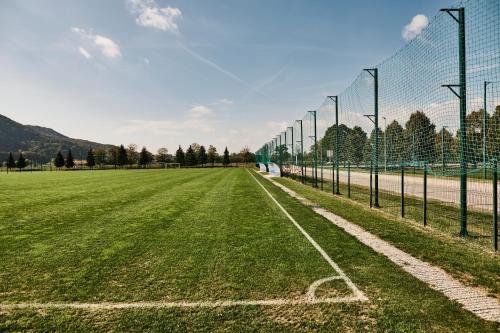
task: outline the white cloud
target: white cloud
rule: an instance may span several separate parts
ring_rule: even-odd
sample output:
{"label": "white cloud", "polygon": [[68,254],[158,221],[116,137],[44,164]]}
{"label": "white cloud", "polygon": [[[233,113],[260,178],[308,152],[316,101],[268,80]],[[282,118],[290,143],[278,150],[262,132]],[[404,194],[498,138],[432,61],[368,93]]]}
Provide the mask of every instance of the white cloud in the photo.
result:
{"label": "white cloud", "polygon": [[94,38],[94,43],[99,47],[100,47],[103,54],[104,55],[109,58],[116,58],[121,56],[121,54],[119,46],[112,40],[106,37],[100,35],[96,35]]}
{"label": "white cloud", "polygon": [[417,36],[428,26],[429,22],[428,18],[425,15],[419,14],[412,18],[411,22],[405,26],[402,32],[402,36],[406,41],[410,41],[411,40]]}
{"label": "white cloud", "polygon": [[87,59],[91,59],[92,57],[92,56],[85,48],[81,47],[79,47],[78,50],[82,56],[83,56]]}
{"label": "white cloud", "polygon": [[212,115],[213,111],[209,108],[200,104],[190,109],[187,113],[184,119],[178,120],[131,120],[127,121],[127,124],[115,130],[115,133],[120,134],[143,133],[151,133],[157,135],[183,136],[190,130],[195,132],[208,133],[214,132],[214,120],[206,117]]}
{"label": "white cloud", "polygon": [[138,25],[176,33],[180,32],[179,31],[177,20],[183,16],[179,8],[167,7],[160,8],[155,0],[129,0],[131,12],[137,16],[135,20]]}
{"label": "white cloud", "polygon": [[[111,39],[107,37],[101,35],[95,34],[90,30],[90,31],[80,28],[76,27],[72,27],[71,30],[90,42],[92,46],[100,50],[103,55],[108,58],[112,59],[117,58],[121,56],[120,48],[118,44]],[[87,57],[84,53],[89,55],[91,54],[81,46],[79,50],[82,55]],[[83,52],[80,49],[83,49]]]}
{"label": "white cloud", "polygon": [[213,114],[212,110],[209,108],[205,106],[201,105],[197,106],[196,106],[191,109],[188,114],[190,118],[199,118]]}
{"label": "white cloud", "polygon": [[220,104],[227,105],[232,105],[233,103],[233,101],[225,98],[223,98],[217,101],[219,102],[216,103]]}

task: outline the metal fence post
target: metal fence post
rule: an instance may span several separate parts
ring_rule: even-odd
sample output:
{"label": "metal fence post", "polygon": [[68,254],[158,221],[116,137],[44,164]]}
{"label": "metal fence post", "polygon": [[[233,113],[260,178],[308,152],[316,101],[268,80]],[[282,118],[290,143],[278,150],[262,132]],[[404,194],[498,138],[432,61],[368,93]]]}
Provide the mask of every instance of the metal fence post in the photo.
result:
{"label": "metal fence post", "polygon": [[427,168],[427,164],[424,164],[424,175],[423,194],[423,223],[425,227],[427,224],[427,172],[428,174]]}
{"label": "metal fence post", "polygon": [[492,161],[493,165],[492,171],[493,187],[493,239],[492,237],[494,251],[498,251],[498,197],[497,192],[498,194],[497,173],[497,161],[496,159]]}
{"label": "metal fence post", "polygon": [[404,171],[405,173],[404,165],[401,165],[401,217],[404,218],[405,216],[405,205],[404,188]]}
{"label": "metal fence post", "polygon": [[373,167],[373,162],[371,162],[370,165],[370,184],[369,189],[370,203],[370,207],[371,209],[373,205],[372,202],[373,201],[372,196],[373,189],[372,189]]}
{"label": "metal fence post", "polygon": [[351,198],[351,189],[350,182],[351,184],[350,179],[350,160],[348,163],[348,171],[347,169],[348,176],[347,174],[348,178],[348,198]]}

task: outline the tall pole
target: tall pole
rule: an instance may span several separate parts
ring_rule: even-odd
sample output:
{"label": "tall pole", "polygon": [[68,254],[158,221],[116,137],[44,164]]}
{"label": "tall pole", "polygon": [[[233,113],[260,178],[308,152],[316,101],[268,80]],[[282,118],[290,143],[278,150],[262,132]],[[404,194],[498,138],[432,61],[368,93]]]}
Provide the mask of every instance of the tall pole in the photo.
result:
{"label": "tall pole", "polygon": [[314,167],[315,177],[314,175],[315,181],[315,187],[318,187],[318,183],[317,164],[317,126],[316,115],[316,111],[312,111],[314,118],[314,148],[315,146],[314,153]]}
{"label": "tall pole", "polygon": [[335,104],[335,122],[336,126],[335,141],[335,161],[336,177],[335,194],[339,195],[340,194],[339,187],[339,171],[340,157],[339,136],[340,138],[339,131],[339,100],[338,96],[328,96]]}
{"label": "tall pole", "polygon": [[[465,28],[465,9],[463,7],[456,9],[442,9],[440,10],[446,12],[458,23],[459,29],[458,33],[459,41],[459,75],[460,81],[459,85],[444,85],[447,87],[459,98],[460,104],[460,174],[460,226],[461,224],[460,234],[463,238],[467,236],[467,166],[466,143],[466,61]],[[459,94],[452,88],[457,87],[459,88]],[[458,17],[455,15],[458,11]]]}
{"label": "tall pole", "polygon": [[378,82],[378,68],[373,68],[371,69],[365,69],[374,79],[374,120],[373,120],[375,127],[375,142],[374,149],[372,155],[372,160],[374,172],[375,194],[375,207],[379,208],[378,187],[378,142],[379,137],[378,114],[378,89],[379,91]]}
{"label": "tall pole", "polygon": [[483,113],[482,134],[482,139],[483,157],[483,161],[482,165],[483,171],[483,179],[486,179],[486,157],[487,153],[486,146],[487,122],[487,118],[488,114],[487,109],[487,86],[492,82],[485,81],[484,84],[484,92],[483,102],[484,104],[483,109]]}
{"label": "tall pole", "polygon": [[300,123],[300,127],[301,139],[300,141],[301,145],[301,168],[302,178],[302,182],[305,183],[304,166],[304,157],[303,138],[303,125],[302,120],[298,120],[296,121]]}

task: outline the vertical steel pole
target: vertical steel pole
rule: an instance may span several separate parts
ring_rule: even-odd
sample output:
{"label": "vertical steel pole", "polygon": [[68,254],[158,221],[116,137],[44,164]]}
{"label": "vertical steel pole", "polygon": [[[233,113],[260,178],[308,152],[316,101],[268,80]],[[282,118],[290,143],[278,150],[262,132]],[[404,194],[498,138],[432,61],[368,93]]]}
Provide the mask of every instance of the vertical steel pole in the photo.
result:
{"label": "vertical steel pole", "polygon": [[405,199],[404,192],[405,194],[404,183],[404,171],[405,173],[404,165],[401,165],[401,217],[404,218],[405,216]]}
{"label": "vertical steel pole", "polygon": [[493,189],[493,236],[492,234],[493,238],[492,237],[493,243],[493,249],[498,252],[498,197],[497,192],[498,194],[497,173],[497,161],[496,159],[492,161],[493,165],[492,169]]}
{"label": "vertical steel pole", "polygon": [[461,236],[466,238],[467,234],[467,166],[466,143],[466,66],[465,21],[465,11],[463,7],[459,9],[459,56],[460,78],[460,168],[461,166],[460,207]]}
{"label": "vertical steel pole", "polygon": [[294,162],[294,144],[295,146],[294,139],[294,130],[293,126],[289,128],[291,128],[291,144],[292,142],[291,147],[291,167],[293,166]]}
{"label": "vertical steel pole", "polygon": [[378,76],[378,68],[374,68],[370,69],[364,69],[374,78],[374,111],[373,118],[374,116],[373,122],[375,126],[374,132],[375,136],[374,141],[375,139],[374,148],[372,151],[372,161],[374,170],[375,178],[375,207],[379,208],[378,185],[378,152],[379,130],[378,112],[379,110],[378,95],[379,91]]}
{"label": "vertical steel pole", "polygon": [[348,161],[348,171],[347,169],[348,173],[347,171],[348,175],[348,198],[351,198],[351,194],[350,179],[350,161]]}
{"label": "vertical steel pole", "polygon": [[369,189],[370,203],[370,208],[372,208],[372,196],[373,198],[372,192],[373,192],[372,188],[373,168],[373,159],[370,164],[370,185]]}
{"label": "vertical steel pole", "polygon": [[316,111],[312,111],[312,112],[314,116],[314,145],[315,149],[314,158],[314,179],[315,177],[314,183],[316,184],[314,184],[316,188],[318,187],[318,183],[317,164],[317,126],[316,115]]}
{"label": "vertical steel pole", "polygon": [[375,207],[379,207],[378,179],[378,148],[379,134],[378,111],[379,106],[378,103],[378,89],[379,91],[378,82],[378,69],[374,67],[374,80],[375,78],[374,87],[374,91],[375,99],[374,97],[375,109],[374,117],[375,125],[375,144],[374,153],[375,157],[374,162],[375,184]]}
{"label": "vertical steel pole", "polygon": [[427,171],[427,164],[424,164],[424,175],[423,194],[423,223],[425,227],[427,224]]}
{"label": "vertical steel pole", "polygon": [[[465,9],[462,7],[457,9],[442,9],[440,10],[446,12],[458,23],[459,29],[458,33],[459,55],[459,74],[460,82],[458,86],[460,90],[458,94],[452,87],[457,85],[444,85],[447,87],[459,98],[460,104],[460,135],[459,139],[460,169],[460,235],[463,237],[467,237],[467,169],[466,140],[466,108],[467,104],[466,87],[466,51],[465,28]],[[458,18],[454,13],[458,12]]]}
{"label": "vertical steel pole", "polygon": [[286,128],[284,132],[284,137],[285,143],[283,149],[283,154],[284,156],[287,151],[287,133]]}
{"label": "vertical steel pole", "polygon": [[303,127],[302,120],[300,120],[301,141],[301,167],[302,179],[302,183],[305,184],[305,178],[304,161],[304,155],[303,138]]}
{"label": "vertical steel pole", "polygon": [[487,108],[487,87],[490,82],[486,81],[484,82],[483,111],[482,133],[483,163],[482,167],[483,169],[483,179],[486,179],[486,152],[487,154],[486,145],[487,122],[487,115],[488,117]]}
{"label": "vertical steel pole", "polygon": [[336,143],[336,153],[335,151],[336,156],[335,160],[336,174],[336,189],[335,193],[338,195],[340,194],[339,187],[339,166],[340,162],[339,151],[340,150],[339,143],[339,120],[338,122],[339,116],[339,99],[337,95],[335,98],[335,103],[336,129],[336,139],[335,137]]}
{"label": "vertical steel pole", "polygon": [[320,151],[320,157],[321,169],[320,173],[321,179],[321,190],[323,190],[323,148],[321,144]]}

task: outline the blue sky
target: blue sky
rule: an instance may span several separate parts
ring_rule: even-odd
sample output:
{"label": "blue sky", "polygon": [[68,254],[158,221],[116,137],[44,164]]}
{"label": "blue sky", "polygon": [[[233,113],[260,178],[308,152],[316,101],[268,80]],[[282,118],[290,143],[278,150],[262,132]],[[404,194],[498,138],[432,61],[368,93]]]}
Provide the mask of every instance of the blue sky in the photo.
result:
{"label": "blue sky", "polygon": [[167,147],[172,153],[179,144],[185,146],[195,142],[205,145],[214,144],[221,152],[226,145],[232,152],[246,145],[254,150],[281,130],[284,121],[301,118],[307,110],[317,108],[326,96],[339,93],[352,82],[362,68],[378,64],[399,49],[435,15],[440,8],[456,4],[454,0],[353,0],[349,1],[289,0],[200,0],[196,1],[138,0],[20,0],[0,2],[0,113],[22,123],[48,126],[69,136],[114,144],[135,143],[154,151],[160,147]]}

